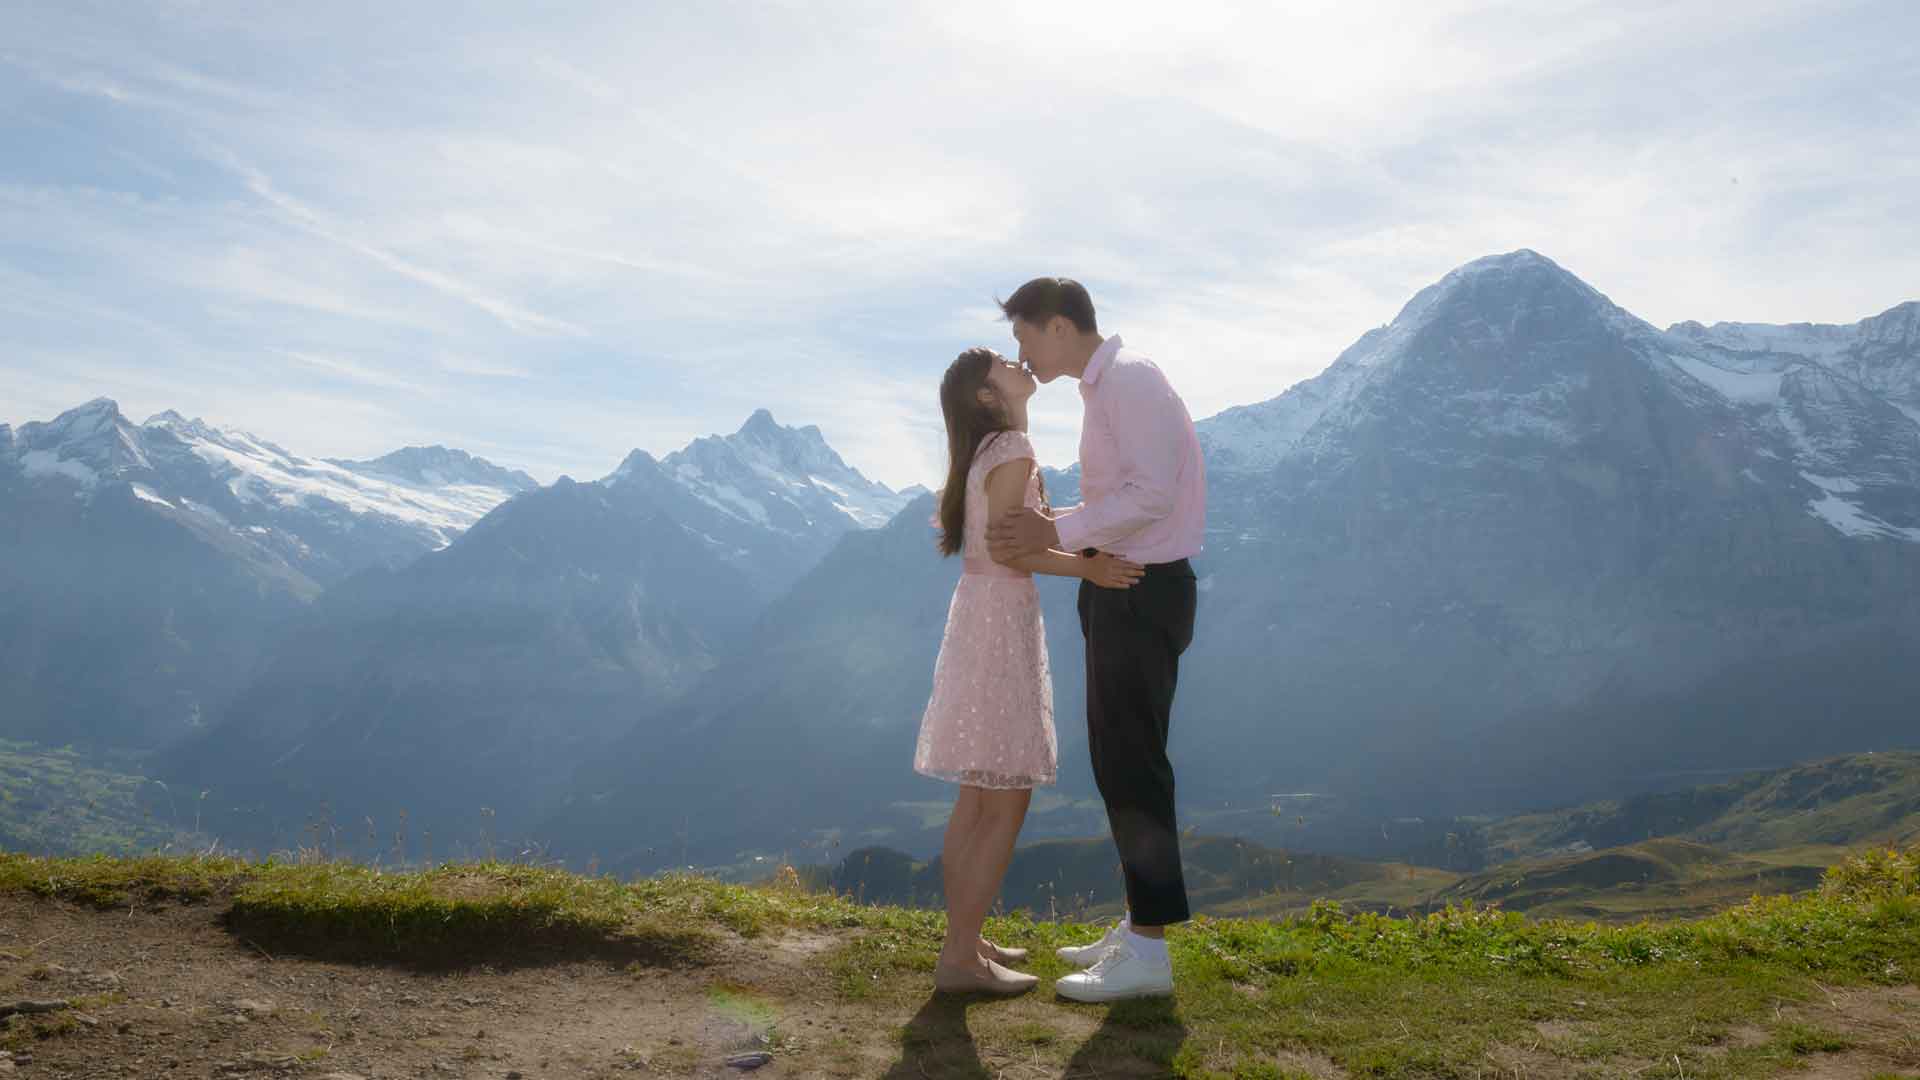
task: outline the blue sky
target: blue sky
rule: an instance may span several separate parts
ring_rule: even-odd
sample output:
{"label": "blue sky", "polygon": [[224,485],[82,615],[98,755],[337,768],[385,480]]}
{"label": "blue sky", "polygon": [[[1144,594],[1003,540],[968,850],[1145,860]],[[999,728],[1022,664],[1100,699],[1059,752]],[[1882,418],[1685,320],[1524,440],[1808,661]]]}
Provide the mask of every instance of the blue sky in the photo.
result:
{"label": "blue sky", "polygon": [[[975,342],[1012,349],[991,301],[1038,273],[1076,275],[1092,288],[1104,324],[1161,361],[1197,417],[1279,394],[1456,264],[1523,246],[1544,252],[1647,320],[1854,321],[1920,294],[1920,4],[1639,2],[1182,4],[1105,2],[566,4],[115,2],[12,0],[0,21],[0,421],[38,420],[97,395],[113,396],[136,421],[165,408],[250,430],[311,456],[371,456],[404,444],[445,443],[551,478],[604,476],[633,446],[663,453],[768,406],[784,424],[817,423],[854,466],[893,485],[937,481],[942,450],[935,386],[949,358]],[[1069,382],[1036,398],[1035,441],[1052,464],[1072,461],[1079,409]]]}

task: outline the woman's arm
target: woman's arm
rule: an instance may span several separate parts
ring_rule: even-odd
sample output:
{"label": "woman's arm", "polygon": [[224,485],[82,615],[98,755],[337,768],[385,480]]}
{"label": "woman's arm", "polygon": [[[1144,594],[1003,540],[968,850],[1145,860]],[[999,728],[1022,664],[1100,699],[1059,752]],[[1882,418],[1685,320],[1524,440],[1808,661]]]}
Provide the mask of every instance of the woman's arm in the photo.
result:
{"label": "woman's arm", "polygon": [[1090,560],[1075,554],[1054,550],[1050,550],[1040,554],[1017,557],[1002,564],[1019,571],[1085,579],[1088,575]]}
{"label": "woman's arm", "polygon": [[[996,520],[1010,510],[1024,506],[1028,484],[1035,463],[1033,459],[1023,457],[1006,461],[992,468],[985,480],[988,505],[988,521]],[[1085,576],[1084,561],[1077,555],[1054,550],[1034,555],[1022,556],[1000,563],[1013,569],[1028,572],[1080,578]]]}
{"label": "woman's arm", "polygon": [[[1020,571],[1091,580],[1109,587],[1121,587],[1118,582],[1136,580],[1138,575],[1129,571],[1132,565],[1108,558],[1090,558],[1058,550],[1049,550],[1042,553],[1000,560],[1001,564]],[[1027,486],[1035,462],[1029,458],[1018,458],[995,466],[986,478],[989,520],[995,520],[1008,511],[1024,506]],[[1102,566],[1103,562],[1120,564],[1114,567]]]}
{"label": "woman's arm", "polygon": [[1001,564],[1023,571],[1079,578],[1103,589],[1128,589],[1138,584],[1145,574],[1142,565],[1105,553],[1082,556],[1056,550],[1050,550],[1040,554],[1016,557]]}

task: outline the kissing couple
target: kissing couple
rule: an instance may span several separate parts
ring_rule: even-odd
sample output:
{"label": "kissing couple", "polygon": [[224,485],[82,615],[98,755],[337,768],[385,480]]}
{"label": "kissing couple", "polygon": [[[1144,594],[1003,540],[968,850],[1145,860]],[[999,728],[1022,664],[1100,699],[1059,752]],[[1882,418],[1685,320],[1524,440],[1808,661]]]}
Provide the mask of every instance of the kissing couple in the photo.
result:
{"label": "kissing couple", "polygon": [[[1175,784],[1166,749],[1179,660],[1193,636],[1198,589],[1189,558],[1202,550],[1205,504],[1204,466],[1194,426],[1184,403],[1152,360],[1099,332],[1089,292],[1073,279],[1048,277],[1030,280],[999,305],[1018,345],[1017,363],[984,346],[964,350],[947,369],[940,388],[950,462],[935,521],[941,553],[963,557],[913,758],[914,771],[961,785],[943,838],[942,865],[949,926],[933,977],[937,991],[1018,994],[1036,985],[1038,977],[1011,969],[1027,952],[998,946],[981,936],[985,915],[1001,888],[1035,786],[1055,783],[1057,760],[1050,669],[1034,573],[1079,578],[1078,613],[1085,646],[1087,744],[1125,882],[1127,913],[1094,944],[1059,949],[1059,956],[1081,970],[1055,982],[1058,995],[1092,1003],[1173,992],[1165,927],[1190,918],[1175,819]],[[1062,376],[1075,379],[1085,408],[1079,451],[1082,503],[1068,509],[1051,509],[1028,433],[1028,402],[1038,387]]]}

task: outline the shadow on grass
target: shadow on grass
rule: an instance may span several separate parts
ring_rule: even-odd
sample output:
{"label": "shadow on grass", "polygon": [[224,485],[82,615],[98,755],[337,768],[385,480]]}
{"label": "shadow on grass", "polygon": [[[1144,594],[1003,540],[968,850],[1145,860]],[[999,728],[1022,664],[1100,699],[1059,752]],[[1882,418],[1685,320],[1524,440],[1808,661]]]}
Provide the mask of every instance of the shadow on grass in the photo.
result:
{"label": "shadow on grass", "polygon": [[1101,1024],[1071,1057],[1061,1075],[1067,1080],[1096,1077],[1164,1077],[1171,1074],[1171,1066],[1188,1037],[1188,1029],[1178,1015],[1173,996],[1163,996],[1120,1001],[1111,1005]]}
{"label": "shadow on grass", "polygon": [[979,998],[960,995],[933,993],[907,1024],[901,1039],[903,1050],[902,1058],[884,1074],[885,1080],[923,1080],[945,1078],[970,1080],[992,1077],[981,1061],[966,1019],[968,1003]]}
{"label": "shadow on grass", "polygon": [[450,972],[484,965],[502,971],[595,959],[615,966],[670,970],[700,967],[716,962],[723,948],[717,935],[701,927],[630,926],[616,933],[575,925],[509,921],[453,923],[438,927],[386,927],[363,918],[319,919],[308,916],[293,920],[235,907],[222,915],[221,922],[240,946],[253,953],[347,963],[398,967],[427,972]]}

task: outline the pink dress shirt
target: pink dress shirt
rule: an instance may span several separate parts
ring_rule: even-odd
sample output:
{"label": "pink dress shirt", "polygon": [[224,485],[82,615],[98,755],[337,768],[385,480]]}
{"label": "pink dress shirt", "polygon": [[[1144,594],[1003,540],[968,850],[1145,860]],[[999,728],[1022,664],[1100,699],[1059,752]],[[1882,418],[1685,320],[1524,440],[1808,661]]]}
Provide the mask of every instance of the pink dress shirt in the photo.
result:
{"label": "pink dress shirt", "polygon": [[1079,384],[1085,410],[1080,448],[1082,504],[1055,516],[1062,550],[1096,548],[1142,564],[1169,562],[1197,555],[1203,547],[1205,508],[1204,463],[1194,426],[1186,407],[1157,366],[1143,354],[1126,349],[1117,334],[1106,339],[1090,359]]}

